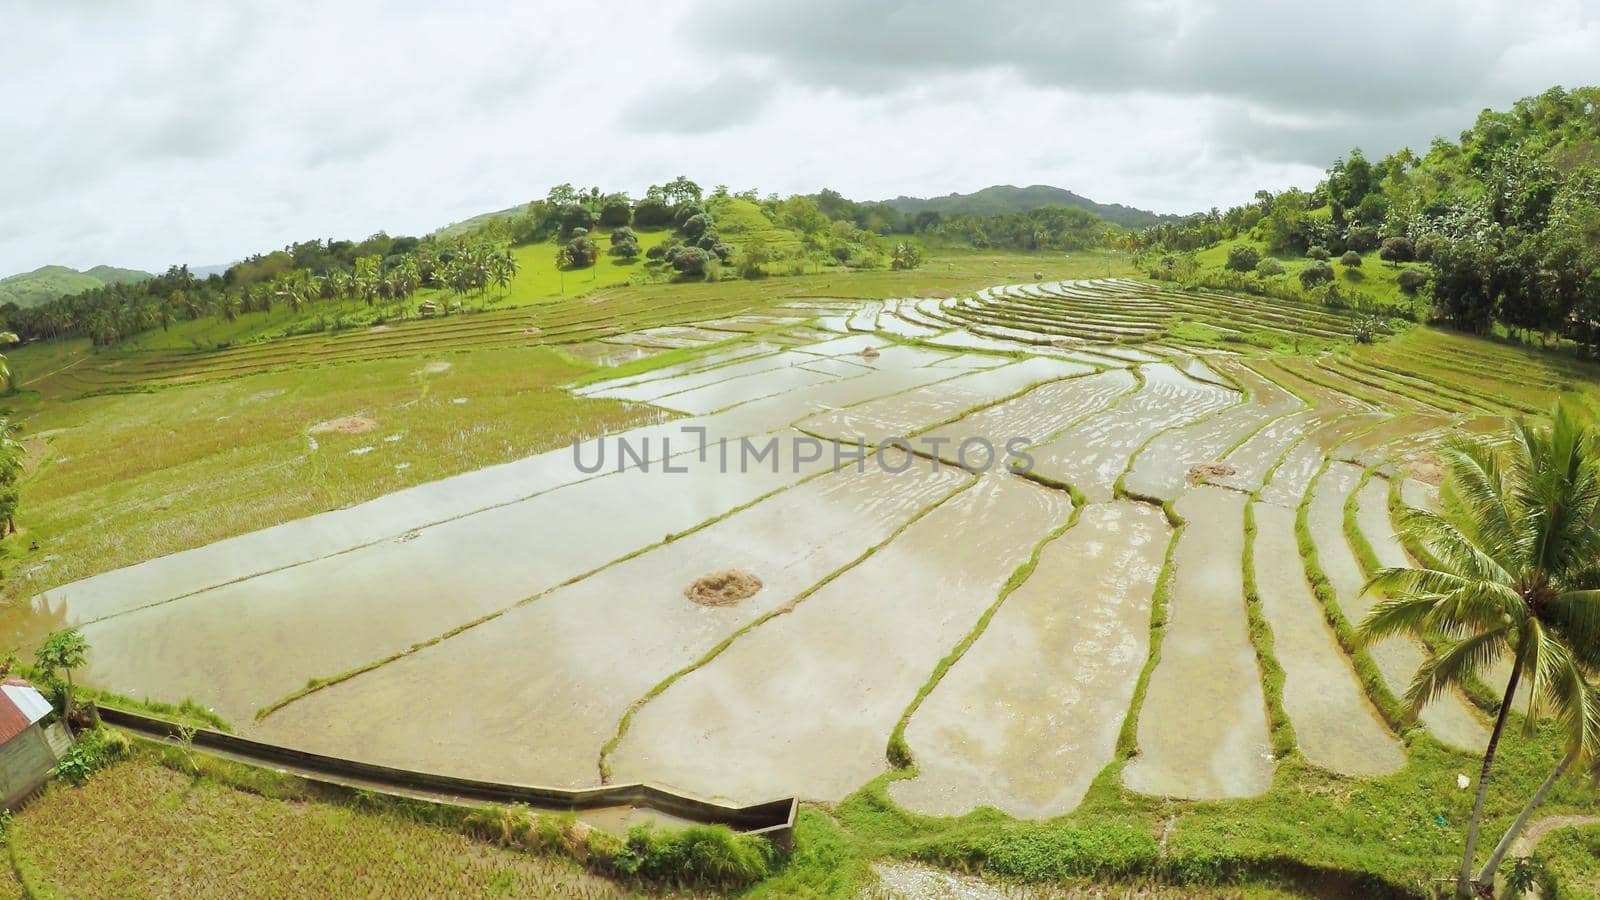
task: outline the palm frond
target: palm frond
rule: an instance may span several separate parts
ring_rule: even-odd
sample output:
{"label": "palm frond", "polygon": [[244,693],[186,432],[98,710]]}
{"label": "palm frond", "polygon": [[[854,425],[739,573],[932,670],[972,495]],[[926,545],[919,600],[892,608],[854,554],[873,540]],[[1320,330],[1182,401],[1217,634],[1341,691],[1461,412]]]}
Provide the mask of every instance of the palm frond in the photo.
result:
{"label": "palm frond", "polygon": [[1508,629],[1501,628],[1468,636],[1451,644],[1442,651],[1426,660],[1419,668],[1405,695],[1416,712],[1452,688],[1460,685],[1481,669],[1493,664],[1505,649]]}
{"label": "palm frond", "polygon": [[1363,645],[1395,635],[1419,635],[1427,632],[1429,616],[1438,600],[1433,595],[1422,593],[1401,593],[1379,601],[1358,625],[1357,634]]}
{"label": "palm frond", "polygon": [[1472,536],[1464,532],[1456,521],[1429,510],[1411,509],[1401,515],[1400,526],[1411,536],[1428,548],[1443,567],[1466,577],[1511,582],[1510,568],[1516,565],[1514,544],[1501,547],[1484,547]]}

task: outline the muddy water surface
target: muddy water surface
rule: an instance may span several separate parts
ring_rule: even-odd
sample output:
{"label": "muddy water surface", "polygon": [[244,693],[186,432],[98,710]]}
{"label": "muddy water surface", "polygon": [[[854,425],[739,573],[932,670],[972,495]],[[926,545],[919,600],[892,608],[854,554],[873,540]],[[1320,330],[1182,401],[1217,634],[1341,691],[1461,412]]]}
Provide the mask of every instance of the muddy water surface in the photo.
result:
{"label": "muddy water surface", "polygon": [[[1314,487],[1306,521],[1318,551],[1318,560],[1335,591],[1344,616],[1356,627],[1376,603],[1378,598],[1362,592],[1366,578],[1343,532],[1343,503],[1356,488],[1363,471],[1355,465],[1332,462]],[[1462,697],[1452,692],[1424,707],[1421,717],[1428,730],[1445,743],[1467,750],[1481,748],[1487,739],[1487,728]],[[1403,696],[1423,658],[1423,649],[1410,638],[1394,637],[1372,644],[1367,651],[1390,689],[1397,696]],[[1382,564],[1407,565],[1405,552],[1385,519],[1380,524],[1369,511],[1362,531]],[[1387,489],[1375,480],[1369,486],[1378,485],[1379,492]]]}
{"label": "muddy water surface", "polygon": [[[1245,402],[1190,425],[1168,431],[1156,437],[1138,455],[1126,478],[1127,489],[1143,496],[1172,500],[1185,488],[1191,468],[1197,464],[1218,462],[1224,454],[1273,419],[1304,406],[1293,395],[1243,366],[1232,366],[1228,370],[1245,390],[1248,398]],[[1218,379],[1202,365],[1212,384]]]}
{"label": "muddy water surface", "polygon": [[1030,578],[1007,598],[987,628],[916,711],[905,734],[921,773],[914,780],[894,782],[889,791],[896,801],[917,812],[955,816],[984,804],[1022,818],[1046,818],[1066,813],[1080,802],[1091,781],[1113,756],[1117,736],[1148,650],[1150,597],[1167,547],[1169,528],[1162,512],[1149,504],[1119,501],[1088,506],[1070,531],[1045,546]]}
{"label": "muddy water surface", "polygon": [[102,620],[83,629],[95,650],[84,681],[132,697],[196,698],[237,725],[247,721],[258,708],[301,687],[308,678],[334,675],[389,655],[708,520],[823,468],[821,461],[794,466],[787,457],[789,443],[781,440],[782,466],[723,474],[708,466],[673,475],[633,470],[578,483],[520,502],[470,515],[401,537]]}
{"label": "muddy water surface", "polygon": [[1405,758],[1402,746],[1380,719],[1326,621],[1321,605],[1312,592],[1300,557],[1294,532],[1295,511],[1260,502],[1253,507],[1257,525],[1254,556],[1256,580],[1262,612],[1273,632],[1273,654],[1285,671],[1283,703],[1293,725],[1300,751],[1314,764],[1349,776],[1369,776],[1393,773],[1403,765]]}
{"label": "muddy water surface", "polygon": [[969,410],[993,403],[1041,382],[1084,375],[1092,371],[1088,366],[1056,360],[1033,358],[992,369],[969,372],[927,387],[809,418],[797,424],[798,428],[812,434],[849,440],[861,438],[874,442],[890,437],[911,435],[957,417]]}
{"label": "muddy water surface", "polygon": [[1115,407],[1087,419],[1032,451],[1036,472],[1057,481],[1071,484],[1093,501],[1110,500],[1113,484],[1126,466],[1131,455],[1150,438],[1165,429],[1191,422],[1238,401],[1239,393],[1191,378],[1169,364],[1141,366],[1144,383],[1137,391],[1121,399]]}
{"label": "muddy water surface", "polygon": [[1007,442],[1018,437],[1031,444],[1044,440],[1086,416],[1100,411],[1136,387],[1134,376],[1126,370],[1112,370],[1092,375],[1052,382],[1033,389],[1022,395],[979,410],[949,424],[932,429],[923,435],[924,443],[943,441],[938,452],[946,462],[957,462],[961,443],[977,437],[985,440],[998,450],[1003,450]]}
{"label": "muddy water surface", "polygon": [[[676,670],[688,665],[744,624],[780,606],[857,557],[865,546],[882,540],[923,507],[936,503],[970,477],[950,470],[894,476],[870,469],[826,474],[703,529],[549,593],[490,622],[295,703],[266,719],[253,731],[257,736],[320,752],[433,771],[562,785],[594,784],[601,745],[611,737],[628,705]],[[732,607],[705,607],[685,599],[685,588],[702,575],[729,568],[750,572],[763,582],[758,593]],[[396,710],[441,709],[458,727],[443,728],[432,716],[396,715]]]}
{"label": "muddy water surface", "polygon": [[1258,665],[1248,634],[1242,574],[1244,495],[1222,488],[1201,485],[1177,500],[1176,511],[1188,522],[1175,551],[1166,632],[1138,721],[1138,756],[1123,769],[1124,784],[1143,793],[1197,799],[1254,796],[1267,790],[1274,768]]}
{"label": "muddy water surface", "polygon": [[1046,535],[1066,521],[1071,509],[1066,496],[1014,477],[994,475],[941,505],[867,560],[822,588],[795,608],[744,635],[710,663],[688,675],[643,707],[613,758],[617,780],[651,779],[696,792],[719,793],[741,800],[796,794],[805,798],[838,800],[884,769],[886,743],[897,720],[936,665],[973,626],[1006,581]]}

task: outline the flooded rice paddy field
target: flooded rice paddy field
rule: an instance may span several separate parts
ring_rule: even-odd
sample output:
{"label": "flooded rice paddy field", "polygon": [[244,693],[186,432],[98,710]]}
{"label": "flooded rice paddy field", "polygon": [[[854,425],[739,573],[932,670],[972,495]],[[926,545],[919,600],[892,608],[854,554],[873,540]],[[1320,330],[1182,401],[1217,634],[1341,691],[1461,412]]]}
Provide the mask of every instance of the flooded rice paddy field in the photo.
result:
{"label": "flooded rice paddy field", "polygon": [[[1391,518],[1389,485],[1450,429],[1486,427],[1482,408],[1418,399],[1415,378],[1390,393],[1303,359],[1269,359],[1183,343],[1166,326],[1210,309],[1220,326],[1320,339],[1348,330],[1341,313],[1106,281],[997,287],[966,298],[800,299],[768,311],[612,334],[573,349],[634,374],[582,384],[576,393],[659,407],[660,421],[621,435],[574,435],[579,444],[61,586],[8,615],[12,642],[28,646],[53,627],[81,625],[94,649],[84,681],[127,696],[202,702],[250,737],[332,755],[478,778],[566,786],[641,780],[742,803],[789,795],[834,802],[890,768],[894,735],[918,767],[889,794],[915,812],[956,816],[983,805],[1031,819],[1070,812],[1109,764],[1131,791],[1182,798],[1241,797],[1265,792],[1278,765],[1245,587],[1253,583],[1284,681],[1281,701],[1306,762],[1346,777],[1379,777],[1404,764],[1406,739],[1378,714],[1313,588],[1297,537],[1302,524],[1345,620],[1358,621],[1376,600],[1362,594],[1364,552],[1386,565],[1410,565]],[[1486,723],[1464,697],[1446,696],[1421,714],[1428,734],[1462,749],[1481,745]],[[1424,648],[1399,638],[1369,650],[1390,691],[1402,694]],[[705,604],[686,592],[702,576],[733,572],[755,593]],[[1433,502],[1421,469],[1395,489],[1406,502]],[[673,364],[641,370],[636,361],[666,351]],[[990,456],[960,452],[975,441],[997,448]],[[1027,465],[1003,453],[1017,439]]]}

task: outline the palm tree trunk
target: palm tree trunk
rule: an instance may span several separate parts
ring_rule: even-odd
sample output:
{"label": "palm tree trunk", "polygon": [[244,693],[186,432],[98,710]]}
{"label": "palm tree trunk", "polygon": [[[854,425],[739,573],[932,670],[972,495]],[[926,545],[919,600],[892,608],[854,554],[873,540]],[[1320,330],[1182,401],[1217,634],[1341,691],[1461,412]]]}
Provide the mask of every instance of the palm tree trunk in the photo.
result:
{"label": "palm tree trunk", "polygon": [[1478,881],[1483,884],[1492,884],[1497,870],[1514,841],[1526,826],[1533,813],[1544,801],[1548,793],[1574,760],[1576,754],[1568,752],[1525,805],[1517,817],[1506,831],[1479,874]]}
{"label": "palm tree trunk", "polygon": [[74,690],[70,667],[65,672],[67,688],[63,706],[62,721],[63,729],[69,736],[73,734],[71,718]]}
{"label": "palm tree trunk", "polygon": [[1513,701],[1520,677],[1523,660],[1520,652],[1513,665],[1506,691],[1484,754],[1477,790],[1467,831],[1462,863],[1459,871],[1456,892],[1458,897],[1467,898],[1473,895],[1472,868],[1481,821],[1482,809],[1486,796],[1491,766]]}

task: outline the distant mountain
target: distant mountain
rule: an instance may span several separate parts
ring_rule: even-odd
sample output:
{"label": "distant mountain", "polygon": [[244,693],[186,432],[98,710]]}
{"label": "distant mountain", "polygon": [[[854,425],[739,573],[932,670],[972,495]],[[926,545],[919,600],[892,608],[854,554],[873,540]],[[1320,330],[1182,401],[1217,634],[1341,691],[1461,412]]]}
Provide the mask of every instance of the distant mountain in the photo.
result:
{"label": "distant mountain", "polygon": [[198,266],[190,266],[189,269],[191,275],[198,279],[202,279],[207,278],[212,275],[222,275],[236,264],[236,263],[229,263]]}
{"label": "distant mountain", "polygon": [[82,271],[63,266],[48,265],[32,271],[13,275],[0,279],[0,304],[13,303],[20,307],[29,307],[45,303],[57,298],[113,283],[135,283],[153,277],[150,273],[101,265]]}
{"label": "distant mountain", "polygon": [[885,202],[909,216],[929,210],[945,214],[963,214],[985,216],[1022,212],[1048,206],[1078,207],[1094,213],[1109,222],[1123,227],[1140,228],[1179,218],[1118,204],[1100,204],[1064,189],[1046,185],[1033,185],[1023,188],[1007,185],[996,185],[968,194],[951,194],[934,198],[897,197]]}

